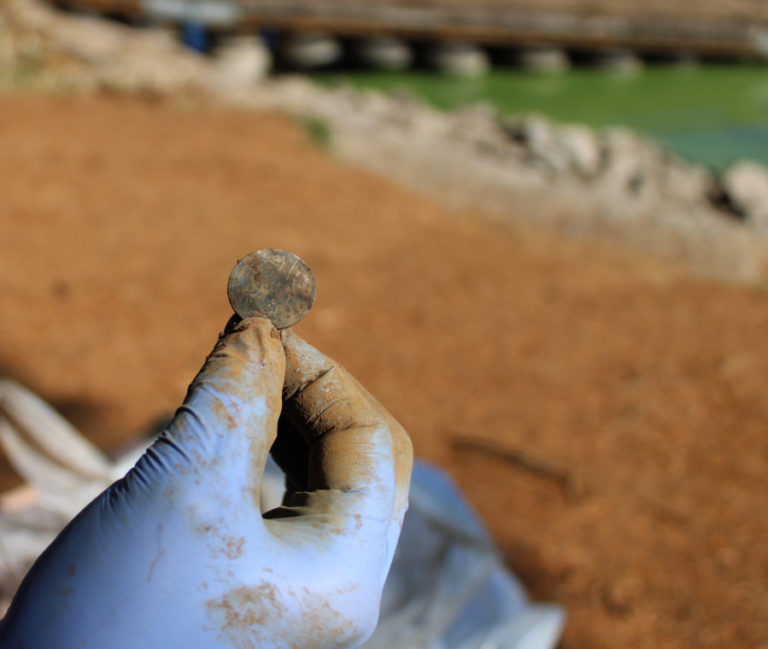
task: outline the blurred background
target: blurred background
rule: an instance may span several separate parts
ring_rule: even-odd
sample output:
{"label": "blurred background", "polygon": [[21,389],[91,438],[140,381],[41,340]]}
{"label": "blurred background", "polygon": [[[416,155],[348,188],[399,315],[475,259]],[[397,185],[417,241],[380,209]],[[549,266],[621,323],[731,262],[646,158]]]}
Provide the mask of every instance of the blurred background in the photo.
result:
{"label": "blurred background", "polygon": [[[318,282],[317,304],[297,331],[348,368],[402,422],[414,440],[416,454],[447,468],[487,524],[508,563],[536,599],[561,602],[569,613],[562,648],[655,647],[768,647],[768,434],[768,310],[766,300],[768,234],[768,7],[760,0],[710,0],[699,2],[464,0],[299,1],[5,0],[0,18],[0,375],[16,379],[49,402],[91,440],[112,456],[169,419],[229,316],[226,280],[237,259],[261,247],[287,248],[309,262]],[[0,464],[0,492],[20,485],[8,462]]]}

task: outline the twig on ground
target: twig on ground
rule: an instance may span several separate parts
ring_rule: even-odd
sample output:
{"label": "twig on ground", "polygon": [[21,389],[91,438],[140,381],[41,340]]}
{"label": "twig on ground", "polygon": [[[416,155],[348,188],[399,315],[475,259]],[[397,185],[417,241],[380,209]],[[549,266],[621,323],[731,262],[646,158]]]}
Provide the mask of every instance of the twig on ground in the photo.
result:
{"label": "twig on ground", "polygon": [[572,474],[566,470],[556,466],[547,461],[520,450],[506,448],[488,440],[480,439],[463,435],[454,435],[452,439],[453,446],[458,450],[466,450],[484,454],[505,461],[513,466],[537,477],[558,484],[563,490],[567,497],[576,499],[583,495],[583,490],[579,487]]}

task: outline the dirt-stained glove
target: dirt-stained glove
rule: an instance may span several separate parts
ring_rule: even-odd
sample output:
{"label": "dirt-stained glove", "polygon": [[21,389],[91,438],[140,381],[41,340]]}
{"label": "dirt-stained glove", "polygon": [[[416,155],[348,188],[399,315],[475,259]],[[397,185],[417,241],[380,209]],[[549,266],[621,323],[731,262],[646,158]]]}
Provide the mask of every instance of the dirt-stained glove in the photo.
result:
{"label": "dirt-stained glove", "polygon": [[[264,318],[249,318],[229,328],[207,360],[170,426],[127,474],[93,501],[67,526],[29,571],[0,627],[0,646],[6,649],[174,649],[343,648],[359,646],[375,628],[381,594],[405,513],[412,457],[410,442],[401,427],[346,371],[288,330],[281,334]],[[286,474],[289,487],[282,506],[262,516],[260,509],[260,484],[269,449]]]}

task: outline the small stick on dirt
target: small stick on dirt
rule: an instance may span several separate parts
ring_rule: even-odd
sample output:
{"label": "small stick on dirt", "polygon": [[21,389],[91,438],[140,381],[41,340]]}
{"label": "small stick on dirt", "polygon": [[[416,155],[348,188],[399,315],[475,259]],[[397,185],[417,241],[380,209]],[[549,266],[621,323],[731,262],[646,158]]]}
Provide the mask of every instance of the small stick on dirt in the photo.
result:
{"label": "small stick on dirt", "polygon": [[560,485],[569,497],[578,497],[578,490],[570,473],[553,465],[546,461],[519,450],[505,448],[490,441],[456,434],[452,439],[452,444],[458,450],[468,450],[484,454],[507,462],[518,468],[543,479],[555,482]]}

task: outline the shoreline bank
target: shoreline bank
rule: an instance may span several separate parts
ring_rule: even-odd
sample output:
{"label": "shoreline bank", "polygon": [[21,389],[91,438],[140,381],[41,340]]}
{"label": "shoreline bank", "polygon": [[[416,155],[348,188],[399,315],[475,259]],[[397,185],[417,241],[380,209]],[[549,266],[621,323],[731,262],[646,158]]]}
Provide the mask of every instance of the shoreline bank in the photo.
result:
{"label": "shoreline bank", "polygon": [[508,119],[483,105],[445,114],[405,94],[322,87],[305,77],[268,78],[255,41],[231,47],[220,57],[206,58],[184,49],[167,34],[156,30],[139,30],[95,19],[61,14],[34,0],[12,0],[0,10],[0,34],[5,45],[0,55],[0,73],[4,68],[5,86],[59,92],[111,92],[151,96],[186,96],[239,108],[282,111],[318,123],[327,134],[334,155],[399,182],[451,208],[489,217],[515,230],[538,229],[610,241],[679,264],[699,274],[731,280],[761,282],[768,279],[768,170],[754,163],[738,163],[719,173],[683,161],[655,142],[621,127],[599,131],[580,125],[560,125],[536,115]]}

